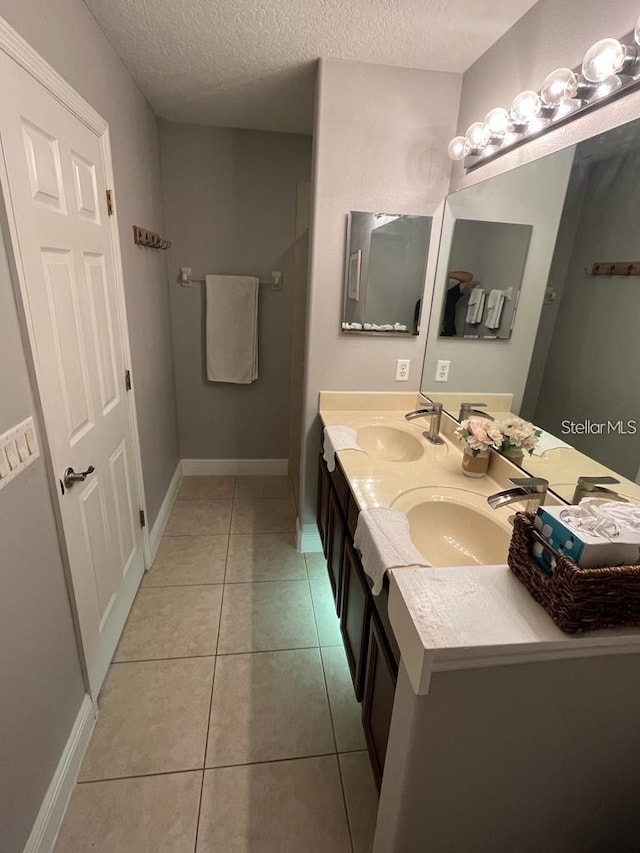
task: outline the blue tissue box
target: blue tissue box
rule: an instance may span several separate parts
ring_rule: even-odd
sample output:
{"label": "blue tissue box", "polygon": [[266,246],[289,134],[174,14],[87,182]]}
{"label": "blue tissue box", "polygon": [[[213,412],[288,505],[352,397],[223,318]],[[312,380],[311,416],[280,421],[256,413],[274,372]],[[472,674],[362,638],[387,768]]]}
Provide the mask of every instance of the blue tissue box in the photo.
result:
{"label": "blue tissue box", "polygon": [[[581,568],[594,568],[606,566],[631,565],[640,565],[640,534],[630,530],[622,530],[615,540],[606,539],[573,528],[559,517],[568,508],[561,506],[539,507],[534,522],[534,526],[548,543],[559,552],[571,559]],[[552,575],[556,562],[554,555],[539,542],[535,542],[533,548],[533,556],[546,573]]]}

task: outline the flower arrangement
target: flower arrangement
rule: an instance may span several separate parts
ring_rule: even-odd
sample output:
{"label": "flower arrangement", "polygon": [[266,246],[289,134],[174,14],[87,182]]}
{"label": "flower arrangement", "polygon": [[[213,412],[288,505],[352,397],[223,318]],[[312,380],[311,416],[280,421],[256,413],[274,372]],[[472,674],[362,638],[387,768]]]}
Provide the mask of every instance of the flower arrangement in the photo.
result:
{"label": "flower arrangement", "polygon": [[456,431],[459,438],[464,441],[472,455],[476,456],[493,448],[503,453],[520,450],[526,450],[531,454],[537,443],[541,433],[533,424],[517,416],[510,416],[498,422],[479,417],[473,417],[462,421]]}
{"label": "flower arrangement", "polygon": [[475,456],[492,448],[498,449],[502,444],[504,437],[503,433],[498,424],[485,418],[477,417],[472,417],[462,421],[456,430],[456,434],[465,442],[472,455]]}
{"label": "flower arrangement", "polygon": [[496,448],[504,453],[510,451],[519,450],[526,451],[531,455],[541,435],[541,430],[535,428],[533,424],[517,416],[510,416],[499,422],[498,426],[503,435],[502,445]]}

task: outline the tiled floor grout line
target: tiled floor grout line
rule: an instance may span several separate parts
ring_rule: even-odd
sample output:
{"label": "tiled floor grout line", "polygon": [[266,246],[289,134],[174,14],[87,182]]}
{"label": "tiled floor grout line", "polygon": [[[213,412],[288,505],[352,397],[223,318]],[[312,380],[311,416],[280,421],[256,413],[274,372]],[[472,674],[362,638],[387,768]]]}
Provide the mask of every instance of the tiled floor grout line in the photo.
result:
{"label": "tiled floor grout line", "polygon": [[288,761],[302,761],[315,758],[336,756],[360,753],[366,750],[360,749],[343,750],[339,752],[323,752],[300,756],[291,756],[279,758],[273,758],[256,761],[239,762],[234,764],[215,765],[207,766],[200,766],[171,770],[165,770],[154,772],[142,773],[120,776],[115,776],[93,779],[85,779],[77,781],[76,785],[89,785],[107,782],[122,781],[132,779],[141,779],[189,773],[197,773],[209,770],[219,770],[237,767],[248,767],[258,765],[277,763]]}
{"label": "tiled floor grout line", "polygon": [[[337,738],[330,698],[324,660],[322,653],[322,646],[319,650],[325,690],[331,723],[335,748],[336,760],[342,796],[343,805],[351,850],[353,853],[354,847],[351,826],[349,819],[345,789],[339,757]],[[311,591],[311,579],[308,575],[309,584],[309,589],[312,600],[314,615],[314,619],[316,619],[316,631],[317,629],[317,621],[315,613],[315,605],[313,605],[313,597]],[[307,575],[308,573],[308,566],[305,555],[305,564],[307,567]]]}
{"label": "tiled floor grout line", "polygon": [[[216,636],[216,643],[213,672],[208,713],[205,739],[201,785],[196,824],[196,829],[194,847],[194,853],[197,853],[198,841],[200,829],[200,822],[202,810],[202,804],[209,735],[211,725],[211,721],[215,680],[217,665],[217,654],[221,629],[222,615],[227,567],[229,555],[229,538],[227,538],[227,550],[225,556],[225,564],[222,587],[222,591]],[[236,482],[234,477],[231,501],[231,510],[229,523],[230,527],[233,511]]]}

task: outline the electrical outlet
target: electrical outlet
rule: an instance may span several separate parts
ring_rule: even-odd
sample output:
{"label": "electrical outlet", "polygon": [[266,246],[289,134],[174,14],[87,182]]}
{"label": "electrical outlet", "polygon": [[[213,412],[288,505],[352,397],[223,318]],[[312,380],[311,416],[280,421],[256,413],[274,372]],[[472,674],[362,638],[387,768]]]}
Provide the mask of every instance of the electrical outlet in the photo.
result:
{"label": "electrical outlet", "polygon": [[451,361],[447,360],[438,360],[437,365],[435,377],[435,382],[444,382],[448,381],[449,370]]}
{"label": "electrical outlet", "polygon": [[410,363],[410,359],[398,359],[396,365],[396,372],[395,381],[408,381],[409,375]]}

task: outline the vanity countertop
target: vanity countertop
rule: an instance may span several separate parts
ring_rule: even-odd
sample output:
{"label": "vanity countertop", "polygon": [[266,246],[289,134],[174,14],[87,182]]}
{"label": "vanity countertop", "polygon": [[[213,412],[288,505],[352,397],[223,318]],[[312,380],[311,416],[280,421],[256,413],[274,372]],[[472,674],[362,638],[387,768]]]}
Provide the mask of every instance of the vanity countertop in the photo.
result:
{"label": "vanity countertop", "polygon": [[[428,693],[431,672],[509,665],[548,660],[640,652],[640,629],[611,629],[570,636],[561,631],[505,564],[426,568],[403,568],[390,571],[389,616],[411,684],[416,694]],[[509,476],[522,476],[522,471],[500,456],[492,457],[489,476],[471,481],[460,472],[460,448],[453,434],[457,422],[443,414],[444,445],[437,447],[426,444],[422,458],[406,462],[388,462],[355,450],[339,451],[341,465],[360,508],[391,505],[398,494],[429,485],[463,488],[485,496],[507,487]],[[404,414],[426,404],[419,394],[321,392],[320,413],[323,425],[344,424],[358,429],[371,424],[390,425],[421,437],[425,422],[405,422]],[[551,494],[546,504],[558,503]]]}

